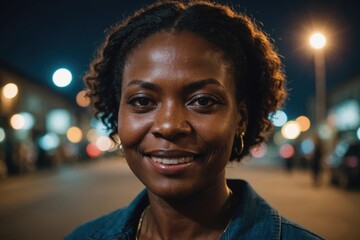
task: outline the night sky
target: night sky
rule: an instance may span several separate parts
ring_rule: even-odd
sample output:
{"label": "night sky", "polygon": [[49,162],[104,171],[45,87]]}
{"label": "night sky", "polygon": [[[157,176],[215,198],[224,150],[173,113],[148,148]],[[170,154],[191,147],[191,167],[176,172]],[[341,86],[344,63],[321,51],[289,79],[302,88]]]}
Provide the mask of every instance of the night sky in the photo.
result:
{"label": "night sky", "polygon": [[[83,88],[81,77],[87,69],[88,64],[92,59],[95,48],[100,45],[104,37],[105,28],[123,19],[137,8],[152,2],[148,0],[118,1],[113,0],[107,1],[64,0],[60,1],[15,1],[2,1],[0,9],[0,61],[9,65],[47,86],[54,88],[51,78],[52,74],[57,68],[65,67],[72,71],[74,78],[70,86],[60,90],[70,97],[74,97],[77,92]],[[285,109],[292,119],[306,112],[306,107],[310,98],[314,96],[315,89],[314,74],[313,51],[308,44],[308,37],[315,28],[319,28],[327,34],[328,42],[326,49],[326,87],[330,91],[343,82],[358,75],[360,71],[360,62],[357,58],[360,54],[360,8],[356,0],[328,1],[312,1],[304,0],[284,1],[228,0],[239,10],[246,13],[257,20],[265,31],[272,37],[279,52],[282,56],[288,81],[288,87],[291,91]]]}

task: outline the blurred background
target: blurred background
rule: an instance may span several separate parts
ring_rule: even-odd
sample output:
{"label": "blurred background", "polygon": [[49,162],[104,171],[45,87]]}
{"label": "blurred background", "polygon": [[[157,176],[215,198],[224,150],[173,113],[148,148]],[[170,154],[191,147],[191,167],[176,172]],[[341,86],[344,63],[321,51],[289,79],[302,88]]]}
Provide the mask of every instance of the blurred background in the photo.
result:
{"label": "blurred background", "polygon": [[[65,0],[61,1],[17,0],[1,2],[0,13],[0,239],[60,239],[69,231],[86,220],[127,204],[143,186],[132,175],[110,139],[102,123],[92,116],[81,79],[94,55],[94,51],[102,42],[107,28],[130,14],[136,9],[154,1],[106,1]],[[230,165],[229,177],[246,178],[283,214],[330,239],[360,239],[360,205],[360,60],[360,28],[359,3],[354,0],[307,1],[267,1],[231,0],[217,2],[226,2],[255,19],[261,27],[269,34],[282,57],[288,81],[289,97],[283,109],[269,116],[275,126],[274,132],[269,141],[252,150],[252,155],[240,165]]]}

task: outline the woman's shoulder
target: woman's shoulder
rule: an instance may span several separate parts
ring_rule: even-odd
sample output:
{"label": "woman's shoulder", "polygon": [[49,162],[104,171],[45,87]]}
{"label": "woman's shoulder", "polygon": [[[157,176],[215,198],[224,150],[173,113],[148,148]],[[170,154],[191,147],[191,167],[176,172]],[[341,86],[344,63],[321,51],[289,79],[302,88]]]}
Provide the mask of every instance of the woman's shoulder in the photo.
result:
{"label": "woman's shoulder", "polygon": [[103,236],[103,234],[113,234],[112,229],[114,229],[113,227],[109,228],[107,225],[111,222],[113,224],[117,222],[119,226],[120,225],[124,222],[120,219],[124,219],[124,215],[126,212],[126,208],[123,208],[116,210],[107,214],[97,218],[89,221],[79,226],[68,235],[65,238],[65,240],[80,239],[97,239],[96,234],[97,236],[101,230]]}
{"label": "woman's shoulder", "polygon": [[137,222],[143,210],[148,204],[147,192],[144,189],[128,206],[118,209],[107,214],[97,218],[89,221],[83,224],[78,227],[65,237],[65,240],[72,240],[79,239],[83,240],[88,239],[131,239],[125,236],[130,236],[134,234],[134,228],[136,231]]}
{"label": "woman's shoulder", "polygon": [[281,217],[281,239],[284,240],[320,240],[325,239],[305,228],[283,217]]}
{"label": "woman's shoulder", "polygon": [[324,239],[303,227],[285,218],[253,189],[250,184],[243,180],[229,179],[227,182],[233,193],[236,209],[231,223],[229,227],[229,232],[230,239],[238,239],[237,237],[241,236],[245,239],[254,239],[299,240],[317,240]]}

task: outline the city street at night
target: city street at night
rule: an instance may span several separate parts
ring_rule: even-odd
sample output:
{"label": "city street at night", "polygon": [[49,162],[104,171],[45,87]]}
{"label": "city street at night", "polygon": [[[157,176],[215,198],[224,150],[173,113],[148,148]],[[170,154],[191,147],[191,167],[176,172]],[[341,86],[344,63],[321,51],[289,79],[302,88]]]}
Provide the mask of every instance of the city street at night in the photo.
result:
{"label": "city street at night", "polygon": [[[2,1],[0,9],[0,240],[61,240],[74,230],[71,239],[124,239],[124,235],[138,239],[268,239],[273,236],[283,239],[305,239],[360,240],[360,60],[360,18],[358,1],[321,1],[304,0],[282,1],[206,0],[71,1],[16,1]],[[118,215],[109,215],[97,222],[78,229],[79,225],[126,206],[144,189],[145,184],[150,190],[150,206],[142,199]],[[231,179],[245,179],[272,207],[268,206],[241,181],[226,185],[224,166],[230,160],[235,160],[226,166],[226,178]],[[291,222],[280,221],[273,208]],[[134,171],[129,170],[124,155]]]}
{"label": "city street at night", "polygon": [[[123,159],[113,157],[80,164],[62,166],[56,170],[39,171],[25,175],[6,178],[0,181],[0,239],[12,240],[19,239],[61,239],[70,231],[83,222],[125,205],[130,202],[143,187],[131,172]],[[332,187],[327,184],[325,176],[322,185],[317,188],[313,187],[310,176],[307,172],[297,170],[289,174],[278,167],[260,166],[254,160],[248,163],[229,165],[228,170],[228,178],[242,178],[248,180],[258,192],[285,216],[318,233],[327,239],[359,239],[360,231],[358,227],[360,223],[360,191],[348,191]]]}

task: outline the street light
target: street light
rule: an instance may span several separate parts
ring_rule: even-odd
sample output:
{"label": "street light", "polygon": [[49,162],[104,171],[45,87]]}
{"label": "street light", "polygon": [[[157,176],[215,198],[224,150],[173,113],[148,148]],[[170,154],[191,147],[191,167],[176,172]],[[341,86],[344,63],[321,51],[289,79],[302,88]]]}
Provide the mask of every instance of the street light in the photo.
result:
{"label": "street light", "polygon": [[325,90],[325,60],[324,47],[326,43],[326,37],[321,33],[314,33],[310,38],[310,44],[315,50],[314,58],[315,68],[316,95],[316,122],[317,128],[325,118],[326,101]]}
{"label": "street light", "polygon": [[312,47],[316,49],[320,49],[324,47],[326,43],[326,39],[324,35],[321,33],[317,33],[313,34],[310,38],[310,43]]}

